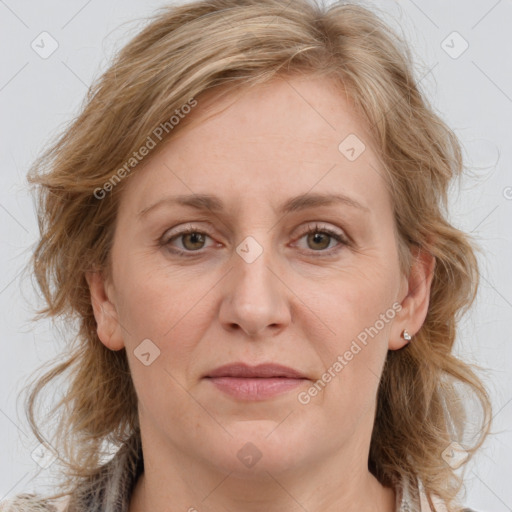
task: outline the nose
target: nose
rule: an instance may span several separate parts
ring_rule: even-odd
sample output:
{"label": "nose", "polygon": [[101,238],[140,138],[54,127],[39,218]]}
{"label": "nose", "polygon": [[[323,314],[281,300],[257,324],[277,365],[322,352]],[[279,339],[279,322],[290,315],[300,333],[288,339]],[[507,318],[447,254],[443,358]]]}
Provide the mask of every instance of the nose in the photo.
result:
{"label": "nose", "polygon": [[230,332],[240,329],[252,338],[274,336],[281,332],[291,321],[290,304],[290,292],[283,282],[276,265],[273,261],[269,250],[265,250],[253,261],[244,258],[242,253],[233,253],[233,263],[234,267],[227,275],[223,285],[223,295],[219,315],[219,319],[223,327]]}

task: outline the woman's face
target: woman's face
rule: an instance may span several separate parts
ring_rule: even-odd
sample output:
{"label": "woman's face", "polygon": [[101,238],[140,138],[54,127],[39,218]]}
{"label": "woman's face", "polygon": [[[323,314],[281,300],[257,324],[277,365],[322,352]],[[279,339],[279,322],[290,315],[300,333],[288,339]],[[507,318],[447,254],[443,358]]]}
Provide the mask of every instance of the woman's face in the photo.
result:
{"label": "woman's face", "polygon": [[[143,440],[215,467],[240,474],[268,470],[272,474],[325,460],[366,460],[373,424],[378,384],[388,349],[399,349],[407,342],[399,335],[405,327],[413,335],[422,325],[428,304],[429,271],[418,270],[416,286],[400,273],[392,204],[384,173],[361,123],[350,108],[343,93],[326,79],[294,78],[278,79],[247,92],[220,114],[188,127],[127,180],[121,201],[112,250],[113,271],[109,282],[90,281],[100,339],[112,350],[126,349],[137,395]],[[295,375],[257,368],[254,374],[240,372],[240,365],[253,366],[277,364],[295,371]],[[192,115],[198,120],[206,116],[200,97]],[[231,370],[216,369],[233,364]]]}

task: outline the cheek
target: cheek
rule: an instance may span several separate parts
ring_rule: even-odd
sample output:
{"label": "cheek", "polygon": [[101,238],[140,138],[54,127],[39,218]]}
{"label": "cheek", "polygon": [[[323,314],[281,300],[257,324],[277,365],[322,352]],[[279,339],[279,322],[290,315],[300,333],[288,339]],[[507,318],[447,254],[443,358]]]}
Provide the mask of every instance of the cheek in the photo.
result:
{"label": "cheek", "polygon": [[199,286],[192,281],[184,281],[183,277],[178,271],[170,272],[168,267],[158,262],[158,255],[145,253],[131,253],[121,259],[117,279],[119,292],[118,309],[128,331],[138,336],[151,337],[160,339],[182,321],[186,321],[186,315],[200,299]]}
{"label": "cheek", "polygon": [[156,423],[159,416],[169,418],[176,415],[185,414],[190,406],[190,397],[187,391],[190,383],[188,379],[191,366],[194,360],[194,351],[202,335],[201,327],[198,323],[199,316],[205,314],[201,307],[200,299],[203,294],[193,292],[174,277],[166,279],[163,273],[138,271],[136,266],[123,283],[122,290],[123,299],[120,317],[124,327],[123,332],[133,380],[139,399],[139,406],[145,415],[153,417]]}
{"label": "cheek", "polygon": [[[371,261],[369,257],[363,264],[342,269],[323,286],[316,288],[317,300],[319,304],[324,303],[321,309],[328,318],[336,333],[335,337],[343,342],[356,337],[366,329],[372,327],[378,322],[377,329],[386,333],[390,325],[389,320],[394,317],[395,311],[392,307],[396,300],[399,283],[399,274],[396,267],[383,261]],[[379,320],[388,312],[388,321],[383,324]]]}
{"label": "cheek", "polygon": [[[320,315],[334,332],[329,332],[325,338],[319,340],[318,348],[325,371],[322,381],[329,380],[325,387],[325,396],[319,400],[326,400],[333,404],[343,404],[356,413],[367,410],[374,402],[383,365],[387,354],[390,328],[395,317],[397,304],[395,292],[398,274],[392,266],[384,264],[378,265],[364,266],[364,271],[357,268],[352,268],[342,272],[327,285],[316,289],[317,296],[316,301],[323,300],[323,308],[319,307]],[[335,406],[330,411],[342,422],[347,409]],[[313,323],[310,327],[311,334],[316,330]]]}
{"label": "cheek", "polygon": [[214,321],[211,295],[207,292],[214,287],[219,278],[211,275],[200,279],[192,279],[189,270],[186,274],[178,271],[171,272],[167,268],[155,268],[140,260],[125,269],[124,277],[120,279],[119,308],[120,320],[123,327],[123,338],[132,358],[143,340],[150,339],[160,350],[158,361],[185,385],[186,374],[193,358],[193,354],[209,325]]}

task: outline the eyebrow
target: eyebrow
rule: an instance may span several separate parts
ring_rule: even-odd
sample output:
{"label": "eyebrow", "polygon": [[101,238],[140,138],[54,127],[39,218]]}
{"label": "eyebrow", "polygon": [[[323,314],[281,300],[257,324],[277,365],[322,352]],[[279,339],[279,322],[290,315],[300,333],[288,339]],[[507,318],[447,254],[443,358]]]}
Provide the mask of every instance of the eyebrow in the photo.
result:
{"label": "eyebrow", "polygon": [[[289,199],[282,204],[277,210],[277,214],[284,214],[322,206],[330,206],[336,204],[341,204],[370,213],[370,209],[349,196],[342,194],[337,194],[305,193]],[[138,213],[138,217],[144,217],[152,210],[163,205],[180,205],[190,207],[200,211],[204,211],[209,210],[215,212],[222,212],[225,208],[223,201],[217,196],[206,194],[194,194],[190,195],[179,195],[166,197],[143,209]]]}

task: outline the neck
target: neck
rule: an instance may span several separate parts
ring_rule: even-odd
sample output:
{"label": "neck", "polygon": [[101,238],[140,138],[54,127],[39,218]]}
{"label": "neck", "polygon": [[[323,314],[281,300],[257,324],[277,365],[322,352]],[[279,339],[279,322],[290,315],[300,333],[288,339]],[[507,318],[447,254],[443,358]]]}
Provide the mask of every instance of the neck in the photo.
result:
{"label": "neck", "polygon": [[311,464],[305,469],[284,470],[278,473],[264,470],[250,478],[224,471],[195,460],[175,447],[162,450],[163,444],[145,442],[142,435],[145,469],[135,486],[130,503],[129,512],[147,512],[151,510],[166,512],[186,511],[191,512],[223,512],[230,509],[239,512],[255,512],[263,510],[270,512],[357,512],[395,512],[396,498],[394,490],[381,485],[363,463],[358,466],[348,465],[340,469],[339,461],[344,459],[337,454],[317,465]]}

